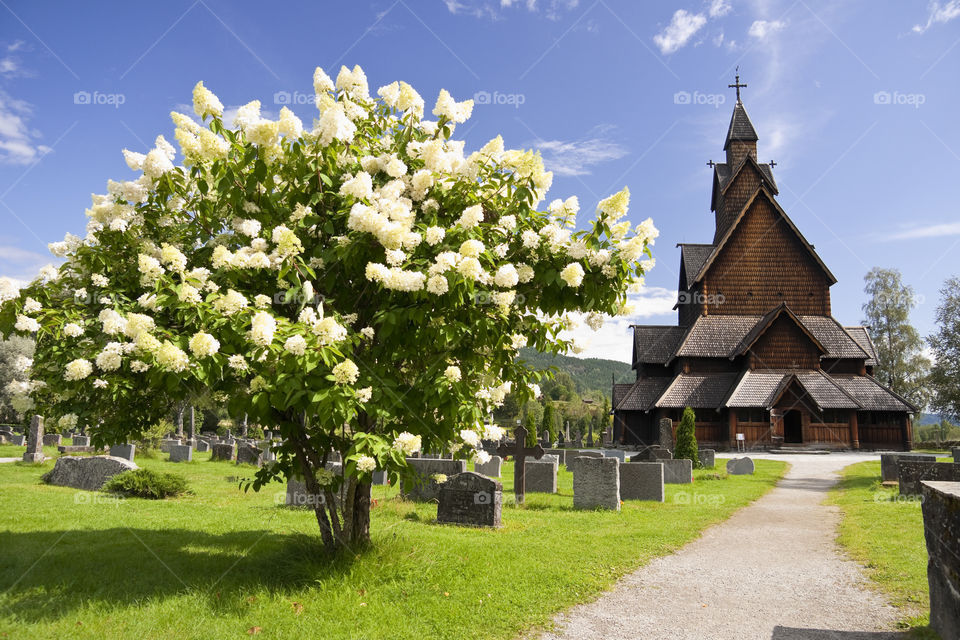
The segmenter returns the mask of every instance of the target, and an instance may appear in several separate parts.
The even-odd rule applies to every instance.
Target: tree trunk
[[[192,405],[190,408],[189,431],[189,436],[192,441],[195,437],[196,432],[195,429],[195,409]],[[182,424],[182,417],[181,422]]]
[[[352,545],[357,546],[367,545],[370,541],[370,519],[371,497],[371,484],[367,482],[359,482],[355,479],[351,479],[347,497],[350,503],[345,506],[344,527]]]

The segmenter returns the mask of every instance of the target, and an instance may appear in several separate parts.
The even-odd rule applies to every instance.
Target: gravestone
[[[667,449],[662,448],[658,445],[653,445],[630,457],[630,462],[654,462],[673,459],[672,453]]]
[[[44,482],[54,485],[69,487],[90,491],[99,491],[109,479],[118,473],[139,468],[136,464],[125,459],[109,456],[76,457],[70,456],[65,456],[57,459],[54,469],[43,476]]]
[[[960,447],[956,447],[952,448],[952,455],[954,462],[960,462]]]
[[[886,452],[881,454],[881,482],[894,482],[898,481],[899,472],[897,463],[901,459],[905,459],[913,461],[936,462],[936,456],[932,454],[909,453],[895,452]]]
[[[263,461],[263,451],[255,446],[248,444],[241,444],[237,446],[236,459],[236,464],[251,464],[258,467],[262,465]]]
[[[266,430],[268,431],[264,431],[264,439],[267,440],[271,440],[273,439],[273,435],[272,431]]]
[[[750,457],[743,457],[741,458],[731,458],[726,464],[727,473],[731,475],[751,475],[754,473],[755,467],[754,463]]]
[[[111,445],[110,450],[110,456],[127,460],[132,462],[134,460],[136,445],[134,444],[128,443],[126,444]]]
[[[26,437],[22,435],[14,435],[10,437],[11,444],[18,446],[25,446],[26,442]]]
[[[177,445],[181,445],[182,441],[179,439],[166,439],[161,442],[160,450],[164,453],[169,453],[172,446]]]
[[[62,441],[62,436],[59,434],[45,434],[42,439],[43,443],[43,446],[57,446],[61,445]]]
[[[466,472],[466,460],[450,460],[435,458],[406,458],[409,469],[412,473],[410,477],[405,478],[402,484],[401,495],[405,498],[417,502],[425,502],[437,500],[439,496],[440,486],[432,476],[440,474],[449,477]]]
[[[38,415],[34,415],[31,420],[29,435],[27,442],[27,449],[23,457],[23,461],[35,463],[44,461],[44,456],[42,448],[44,437],[44,422],[42,417]]]
[[[664,482],[668,484],[688,484],[693,482],[693,470],[692,461],[688,459],[663,459],[658,462],[662,464],[664,472]]]
[[[960,638],[960,555],[957,551],[960,547],[960,482],[922,481],[922,508],[926,546],[928,553],[927,571],[930,606],[930,626],[943,638]]]
[[[199,439],[196,442],[196,452],[206,452],[210,450],[210,444],[207,440]]]
[[[945,463],[916,461],[901,458],[898,462],[898,468],[899,474],[898,478],[900,495],[921,495],[921,481],[960,482],[960,463]]]
[[[372,474],[372,478],[371,485],[388,485],[388,475],[386,471],[380,470],[375,470]]]
[[[579,450],[577,451],[568,451],[566,455],[566,468],[568,472],[576,473],[577,460],[582,457],[601,458],[604,456],[599,452],[595,451],[585,451]]]
[[[516,503],[520,504],[524,503],[525,479],[525,460],[528,456],[539,460],[544,454],[544,448],[538,444],[533,447],[525,447],[527,431],[523,426],[518,426],[515,430],[515,441],[513,445],[506,443],[501,444],[496,452],[503,457],[512,457],[514,464],[514,494]]]
[[[82,447],[90,446],[90,436],[81,436],[77,435],[72,438],[72,446],[84,446]]]
[[[437,522],[467,526],[488,527],[501,527],[502,501],[502,483],[480,474],[471,472],[464,472],[451,477],[440,487]]]
[[[616,458],[592,457],[581,457],[577,463],[573,481],[574,493],[574,509],[590,509],[601,508],[620,511],[620,497],[619,462]]]
[[[664,465],[660,462],[632,462],[619,465],[621,500],[643,500],[664,502],[665,498],[664,479]]]
[[[193,448],[189,445],[171,445],[169,452],[170,456],[168,461],[173,462],[188,462],[192,461]]]
[[[658,424],[658,443],[660,447],[671,451],[674,447],[673,430],[673,421],[669,418],[662,418]]]
[[[325,494],[312,494],[308,491],[305,483],[303,479],[293,477],[288,479],[286,490],[285,503],[288,506],[315,508],[319,504],[323,504],[325,500]],[[342,475],[342,465],[339,463],[328,463],[323,467],[336,476]],[[345,482],[341,482],[340,486],[338,491],[334,493],[334,499],[338,506],[343,499],[347,488]]]
[[[67,453],[67,454],[82,453],[94,453],[96,450],[96,448],[92,446],[80,446],[66,445],[62,445],[58,447],[58,452],[62,454]]]
[[[545,455],[539,460],[525,460],[525,492],[553,493],[557,493],[557,480],[558,460],[555,456]]]
[[[211,461],[231,461],[235,459],[235,448],[233,444],[221,443],[216,443],[211,445]]]
[[[711,449],[700,449],[698,452],[698,456],[700,463],[703,468],[710,469],[715,468],[715,450]]]
[[[550,447],[552,443],[550,438],[550,434],[549,430],[544,430],[541,435],[540,444],[545,448]]]
[[[493,478],[499,478],[501,474],[502,458],[497,455],[493,455],[487,463],[475,463],[475,472]]]
[[[551,448],[549,449],[545,449],[545,454],[557,456],[559,464],[566,465],[566,456],[567,450],[560,448]]]
[[[605,449],[601,452],[604,457],[614,457],[618,459],[621,464],[626,462],[626,458],[625,451],[621,450],[611,449]]]

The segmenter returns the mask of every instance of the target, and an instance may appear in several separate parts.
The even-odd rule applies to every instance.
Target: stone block
[[[663,459],[658,462],[663,465],[664,477],[664,482],[668,484],[688,484],[693,482],[693,464],[691,460],[687,459]]]
[[[455,475],[466,472],[466,460],[450,460],[435,458],[407,458],[406,461],[410,471],[402,484],[401,494],[404,498],[418,502],[438,501],[440,486],[432,476],[443,475],[449,478]]]
[[[614,457],[618,459],[621,464],[626,463],[626,458],[625,451],[621,450],[609,449],[605,449],[601,452],[604,457]]]
[[[620,494],[622,500],[643,500],[664,502],[665,498],[664,479],[664,464],[660,462],[632,462],[619,465],[620,483]]]
[[[899,473],[897,464],[900,459],[904,459],[913,461],[936,462],[936,456],[932,454],[911,453],[899,452],[883,452],[881,455],[881,482],[891,482],[898,481]]]
[[[960,547],[960,482],[921,481],[924,532],[928,556],[927,570],[930,606],[930,626],[943,638],[960,638],[960,555],[957,551]]]
[[[110,446],[110,456],[127,460],[132,462],[134,460],[136,445],[134,444],[120,444]]]
[[[211,461],[232,461],[236,458],[236,453],[234,444],[220,443],[211,444]]]
[[[573,450],[571,451],[567,451],[565,458],[566,460],[565,465],[568,472],[575,473],[576,471],[576,460],[581,457],[600,458],[604,456],[598,451]]]
[[[210,443],[207,441],[199,438],[196,442],[196,452],[206,452],[210,450]]]
[[[386,471],[379,470],[375,470],[372,474],[372,485],[388,485],[388,475]]]
[[[109,479],[118,473],[139,468],[136,464],[126,459],[109,456],[101,456],[83,457],[65,456],[57,459],[54,469],[48,473],[44,475],[43,479],[46,483],[59,486],[63,486],[90,491],[99,491]]]
[[[475,472],[491,478],[499,478],[501,474],[502,458],[498,455],[493,455],[489,461],[485,463],[475,463]]]
[[[170,454],[169,461],[174,462],[188,462],[192,461],[193,448],[189,445],[171,445],[169,452]]]
[[[502,502],[502,487],[501,483],[487,476],[471,472],[464,472],[448,478],[440,487],[437,522],[467,526],[496,527],[501,526]]]
[[[78,436],[80,435],[72,437],[72,446],[90,446],[90,436]]]
[[[715,450],[711,449],[698,449],[698,457],[702,467],[706,469],[711,469],[715,468]]]
[[[743,457],[741,458],[732,458],[727,461],[726,466],[727,473],[731,475],[752,475],[756,469],[753,460],[748,457]]]
[[[12,445],[18,446],[26,446],[26,437],[22,435],[14,435],[9,438]]]
[[[263,460],[263,451],[255,446],[248,444],[241,444],[237,446],[236,457],[236,464],[250,464],[258,467],[262,466]]]
[[[92,453],[96,453],[96,448],[92,446],[82,446],[66,445],[62,445],[58,447],[58,452],[61,454]]]
[[[960,463],[960,447],[954,447],[951,451],[954,462],[956,462]]]
[[[619,461],[615,458],[593,457],[580,457],[576,465],[576,471],[574,475],[574,509],[590,509],[601,508],[620,511],[620,497]]]
[[[179,439],[166,439],[161,442],[160,450],[164,453],[169,453],[172,446],[177,445],[181,445],[182,441]]]
[[[524,484],[525,492],[553,493],[557,493],[557,479],[558,461],[555,456],[545,456],[539,460],[526,459],[524,466]]]
[[[910,460],[902,458],[898,460],[898,478],[900,495],[921,495],[921,481],[960,482],[960,463],[942,463]]]
[[[23,456],[23,460],[27,462],[43,462],[45,458],[42,449],[44,438],[44,421],[41,415],[33,415],[29,431],[29,437],[27,441],[27,449]]]
[[[545,448],[545,453],[551,455],[557,456],[559,463],[565,465],[566,463],[566,456],[567,450],[563,449],[553,448]]]
[[[62,436],[59,434],[46,434],[42,436],[43,446],[60,446],[62,442]]]

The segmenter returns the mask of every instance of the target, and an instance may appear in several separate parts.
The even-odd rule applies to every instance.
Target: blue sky
[[[912,320],[924,335],[932,331],[938,289],[945,278],[960,273],[960,126],[960,0],[880,2],[691,0],[672,3],[601,0],[404,0],[376,2],[251,3],[217,0],[153,3],[103,2],[87,5],[0,1],[0,275],[26,280],[51,259],[45,245],[69,232],[82,234],[90,193],[105,191],[106,180],[135,178],[123,162],[121,148],[144,152],[158,133],[173,138],[168,112],[190,102],[192,86],[201,79],[229,106],[259,99],[274,114],[287,103],[308,123],[313,116],[311,73],[318,64],[334,75],[340,64],[361,64],[374,88],[400,78],[413,84],[431,105],[440,88],[448,88],[456,99],[476,98],[473,118],[456,132],[471,149],[502,132],[508,146],[539,148],[556,176],[550,198],[577,194],[585,209],[626,184],[633,194],[630,217],[635,223],[651,216],[662,233],[655,247],[656,264],[632,322],[676,323],[671,309],[677,285],[678,242],[709,242],[713,236],[708,159],[719,160],[735,95],[728,87],[739,64],[745,105],[758,131],[760,161],[775,160],[781,203],[840,281],[832,289],[834,316],[847,325],[861,321],[863,276],[872,266],[898,267],[921,298]],[[626,319],[596,333],[585,355],[629,359]]]

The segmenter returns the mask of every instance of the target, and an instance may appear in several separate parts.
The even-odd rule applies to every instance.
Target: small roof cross
[[[737,103],[740,103],[741,101],[740,89],[749,86],[745,83],[740,83],[739,74],[739,66],[736,67],[735,83],[727,85],[730,88],[735,88],[736,92]]]

